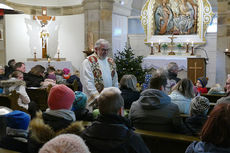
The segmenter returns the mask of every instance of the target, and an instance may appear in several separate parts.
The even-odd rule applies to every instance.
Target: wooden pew
[[[13,110],[18,110],[28,113],[28,110],[18,105],[19,92],[18,94],[15,90],[13,91],[8,95],[2,94],[0,94],[0,106],[4,106],[9,108]]]
[[[217,100],[221,98],[227,96],[225,95],[212,95],[204,93],[202,93],[201,96],[203,96],[207,98],[208,100],[209,98],[210,103],[216,103]]]
[[[189,136],[180,134],[172,133],[160,132],[150,131],[137,129],[136,128],[135,133],[140,134],[146,144],[152,153],[184,153],[189,144],[193,142],[194,141],[199,141],[199,138],[193,136]]]
[[[14,151],[2,148],[0,148],[0,153],[20,153],[15,151]]]
[[[30,100],[35,102],[36,103],[38,108],[42,111],[44,111],[48,108],[48,104],[47,103],[49,91],[51,87],[47,87],[49,88],[37,88],[39,89],[27,88],[26,91],[27,93],[30,98]]]

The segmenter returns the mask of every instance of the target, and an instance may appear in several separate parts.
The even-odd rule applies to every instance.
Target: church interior
[[[0,67],[7,65],[9,60],[13,59],[17,62],[24,62],[26,74],[39,64],[46,68],[51,66],[63,70],[64,74],[75,74],[80,81],[83,67],[85,60],[97,53],[95,42],[100,39],[105,39],[110,43],[108,57],[113,58],[117,66],[118,82],[122,87],[121,75],[132,73],[136,75],[136,81],[138,93],[138,98],[144,96],[136,101],[145,99],[146,90],[151,84],[152,75],[159,70],[169,67],[170,62],[175,62],[177,66],[177,77],[181,79],[181,84],[177,81],[167,94],[173,99],[172,90],[179,90],[183,80],[189,80],[196,87],[198,79],[202,85],[205,78],[205,86],[209,90],[215,87],[223,88],[223,93],[208,94],[208,91],[204,94],[200,91],[194,90],[195,96],[190,96],[183,93],[185,97],[184,101],[194,102],[201,100],[203,105],[199,107],[206,115],[216,108],[219,99],[225,98],[229,103],[230,82],[230,0],[224,0],[64,0],[0,0]],[[88,135],[79,134],[81,130],[89,126],[93,126],[96,119],[101,112],[100,108],[95,111],[87,110],[91,113],[90,119],[82,119],[83,123],[71,124],[63,120],[62,124],[66,124],[64,130],[57,131],[51,128],[46,128],[45,123],[53,126],[54,118],[49,123],[39,120],[37,116],[44,118],[55,112],[50,112],[45,115],[41,113],[51,108],[49,95],[53,88],[52,83],[42,88],[35,88],[31,86],[25,89],[31,101],[26,108],[19,105],[20,93],[14,91],[7,95],[2,94],[0,90],[0,153],[11,153],[10,147],[3,148],[5,141],[1,141],[8,129],[8,123],[2,114],[16,110],[25,112],[35,119],[28,127],[35,133],[36,147],[43,148],[38,153],[45,153],[44,145],[38,143],[47,142],[60,134],[71,133],[82,137],[88,147],[84,153],[95,152],[92,148],[97,147],[88,145]],[[203,132],[198,134],[189,133],[187,129],[172,133],[150,130],[148,128],[140,129],[134,124],[136,129],[134,133],[140,135],[144,144],[140,148],[134,147],[138,153],[150,152],[163,153],[171,152],[180,153],[184,152],[188,153],[191,148],[187,148],[191,143],[203,141]],[[85,84],[82,80],[80,87],[77,79],[68,84],[73,91],[75,101],[88,100],[89,105],[96,108],[95,103],[99,95],[94,95],[85,97],[83,92],[76,92],[84,90]],[[187,126],[188,117],[192,114],[192,104],[186,112],[182,112],[178,105],[181,121]],[[123,115],[132,120],[131,113],[136,114],[131,105],[127,109],[125,104]],[[187,4],[190,14],[183,18],[182,11],[182,3]],[[184,24],[189,25],[191,20],[193,27],[186,30],[178,26]],[[64,87],[63,92],[69,96],[66,101],[70,100],[72,92]],[[14,112],[24,116],[24,125],[29,120],[27,116],[19,112]],[[223,151],[230,152],[228,148],[214,144]],[[25,145],[30,149],[23,152],[38,152],[32,147]],[[0,88],[6,88],[0,79]],[[41,111],[35,115],[35,106]],[[133,65],[128,66],[127,60],[131,60]],[[119,56],[126,56],[126,59],[122,60]],[[13,110],[3,110],[3,106]],[[17,147],[13,147],[16,152],[20,152]],[[54,127],[60,126],[59,120]],[[170,28],[170,23],[174,22],[174,26]],[[195,99],[201,95],[204,99]],[[69,129],[70,124],[76,130]],[[208,106],[203,104],[209,100]],[[188,17],[193,15],[194,20]],[[229,104],[226,112],[230,110]],[[114,69],[110,64],[111,71]],[[91,101],[92,96],[96,98]],[[166,28],[160,25],[165,24]],[[176,24],[181,19],[181,23]],[[188,86],[185,90],[190,90]],[[170,117],[170,113],[165,113]],[[176,14],[178,9],[180,13]],[[80,99],[76,100],[78,95]]]

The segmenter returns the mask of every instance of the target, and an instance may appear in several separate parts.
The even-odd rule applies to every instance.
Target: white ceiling
[[[83,0],[6,0],[7,2],[11,2],[13,3],[26,5],[39,6],[53,7],[57,7],[70,6],[79,5],[81,4]]]

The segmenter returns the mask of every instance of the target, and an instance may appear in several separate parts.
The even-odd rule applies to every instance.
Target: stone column
[[[230,21],[230,11],[229,13],[230,8],[230,4],[229,0],[218,0],[218,21],[217,38],[217,44],[218,54],[221,55],[222,53],[222,61],[218,60],[217,63],[217,65],[223,64],[223,66],[221,65],[222,69],[223,69],[222,74],[221,74],[224,80],[224,84],[226,79],[227,74],[230,74],[230,57],[225,55],[224,54],[225,49],[228,48],[230,51],[230,25],[229,27]]]
[[[92,46],[93,48],[95,42],[99,39],[102,38],[108,40],[112,45],[112,18],[113,6],[114,0],[84,0],[83,3],[84,12],[85,18],[85,44],[86,48],[84,49],[92,49]]]

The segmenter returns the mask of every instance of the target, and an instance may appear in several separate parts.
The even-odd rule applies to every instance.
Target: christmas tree
[[[131,48],[126,49],[125,47],[124,51],[121,51],[116,54],[115,55],[115,61],[117,68],[118,78],[120,82],[121,77],[126,74],[134,74],[132,75],[136,76],[138,83],[141,84],[144,82],[145,75],[147,71],[147,70],[142,69],[142,65],[141,67],[143,56],[139,56],[135,57],[133,52]]]

